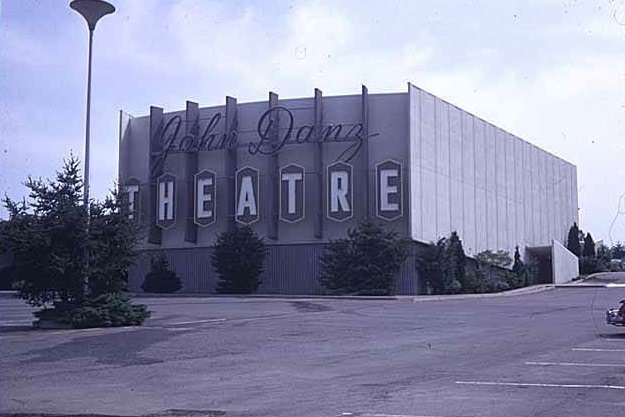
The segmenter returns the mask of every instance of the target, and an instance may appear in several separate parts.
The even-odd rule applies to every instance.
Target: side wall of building
[[[575,166],[507,132],[416,87],[409,84],[410,131],[410,170],[411,234],[414,239],[425,242],[434,241],[456,230],[462,240],[466,253],[471,256],[485,250],[505,250],[511,253],[517,245],[521,247],[550,245],[552,239],[563,240],[573,222],[577,222],[577,191]]]

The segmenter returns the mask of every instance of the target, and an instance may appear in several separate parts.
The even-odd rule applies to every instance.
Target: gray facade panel
[[[301,294],[318,295],[326,293],[319,280],[320,274],[320,266],[319,259],[323,250],[324,244],[298,244],[294,245],[267,245],[268,249],[265,270],[261,277],[261,282],[257,294],[289,294],[294,295]],[[182,288],[178,293],[215,293],[219,278],[211,263],[212,247],[202,248],[169,249],[165,253],[171,268],[181,280]],[[419,286],[414,254],[410,255],[402,267],[396,279],[395,292],[404,295],[417,294]],[[150,267],[150,259],[159,255],[161,251],[143,251],[136,263],[129,269],[129,290],[133,292],[141,292],[141,285]]]

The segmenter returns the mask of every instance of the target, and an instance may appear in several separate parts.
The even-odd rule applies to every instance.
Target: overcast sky
[[[150,104],[164,107],[166,111],[183,109],[187,99],[205,106],[222,104],[226,95],[234,96],[240,101],[265,100],[270,89],[284,98],[311,96],[316,86],[326,95],[359,94],[361,84],[368,85],[370,93],[406,91],[408,81],[578,166],[578,186],[581,228],[606,241],[625,241],[625,1],[361,1],[198,1],[112,0],[118,12],[99,21],[94,40],[91,159],[92,196],[101,199],[112,186],[117,176],[118,110],[137,116],[148,114]],[[70,151],[83,158],[86,85],[87,30],[83,19],[63,1],[0,0],[0,191],[19,199],[27,192],[22,184],[28,175],[52,177]]]

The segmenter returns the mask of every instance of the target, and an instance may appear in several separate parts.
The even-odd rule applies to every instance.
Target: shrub
[[[321,274],[320,281],[322,285],[331,292],[366,295],[388,295],[394,292],[395,279],[403,263],[408,256],[411,242],[407,239],[400,237],[395,231],[387,231],[377,224],[370,221],[365,221],[353,229],[348,230],[348,238],[332,241],[324,250],[321,257]]]
[[[467,281],[466,266],[466,258],[461,241],[457,233],[453,231],[449,238],[441,238],[436,244],[431,243],[427,249],[417,256],[417,266],[420,276],[424,278],[426,294],[451,294],[458,293],[471,286]]]
[[[441,264],[444,249],[446,242],[446,238],[440,238],[437,243],[430,243],[425,249],[418,252],[416,265],[419,273],[419,277],[422,281],[424,285],[425,294],[444,294],[448,291],[443,282]]]
[[[174,271],[170,270],[169,264],[164,253],[160,253],[159,257],[152,257],[150,261],[150,270],[146,275],[143,283],[141,287],[145,292],[154,293],[173,293],[181,289],[182,286],[180,280]]]
[[[80,305],[70,305],[59,302],[55,303],[53,308],[44,309],[34,313],[35,316],[41,320],[52,320],[58,323],[71,325],[74,328],[109,327],[114,327],[134,325],[140,325],[151,315],[145,305],[140,305],[132,304],[126,296],[121,294],[105,294],[96,297],[88,299]]]
[[[217,289],[218,293],[245,294],[256,292],[261,282],[259,277],[263,271],[267,252],[265,242],[254,231],[250,226],[239,226],[234,229],[218,235],[212,258],[212,264],[219,276]]]

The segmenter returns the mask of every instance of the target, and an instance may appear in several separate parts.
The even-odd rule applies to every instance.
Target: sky
[[[270,90],[284,98],[311,97],[316,86],[327,96],[359,93],[363,83],[371,93],[404,92],[408,81],[578,166],[579,227],[608,244],[625,241],[625,1],[503,0],[473,1],[300,1],[110,0],[118,10],[98,23],[94,38],[91,139],[91,195],[102,199],[113,186],[117,176],[119,110],[138,117],[149,113],[149,105],[161,106],[167,111],[183,109],[187,99],[205,106],[224,104],[226,94],[237,98],[239,102],[266,100]],[[18,200],[28,193],[23,183],[28,176],[50,178],[71,153],[82,159],[84,148],[88,32],[84,20],[63,0],[0,0],[0,192]],[[6,209],[1,208],[0,218],[7,218]]]

